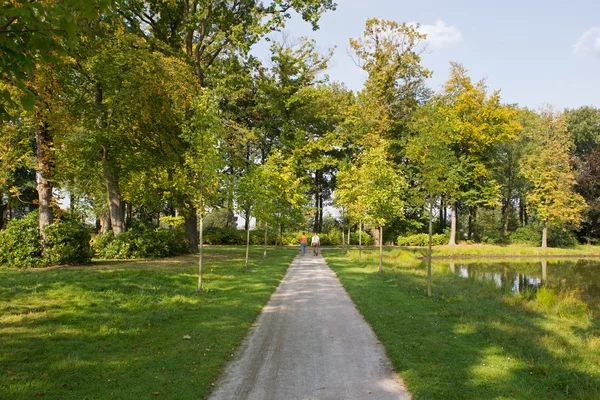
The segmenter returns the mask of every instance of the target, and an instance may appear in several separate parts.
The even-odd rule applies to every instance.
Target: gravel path
[[[369,326],[358,312],[337,278],[321,256],[314,256],[307,251],[307,255],[295,257],[285,277],[258,319],[256,326],[244,343],[239,359],[229,366],[218,383],[210,399],[215,400],[254,399],[258,400],[333,399],[410,399],[411,397],[392,368],[383,348]]]

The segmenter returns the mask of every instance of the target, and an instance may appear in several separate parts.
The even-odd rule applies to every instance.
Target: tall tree
[[[514,109],[501,104],[499,90],[488,95],[486,86],[483,80],[473,84],[465,69],[462,65],[452,62],[450,76],[440,92],[433,99],[435,110],[441,115],[433,132],[453,151],[456,162],[452,172],[456,177],[446,189],[446,195],[452,207],[451,231],[449,245],[456,244],[456,227],[458,207],[458,201],[462,200],[467,206],[474,208],[478,206],[495,206],[497,199],[499,186],[491,177],[489,171],[489,162],[496,145],[513,139],[519,127]]]
[[[566,225],[578,225],[581,221],[581,214],[585,206],[585,202],[581,195],[574,191],[575,179],[569,160],[569,152],[572,145],[572,138],[567,130],[565,115],[547,108],[541,111],[535,127],[530,133],[531,146],[527,155],[523,157],[521,165],[521,172],[531,185],[531,189],[528,194],[528,206],[536,211],[537,217],[542,223],[542,247],[547,247],[547,229],[549,224]]]

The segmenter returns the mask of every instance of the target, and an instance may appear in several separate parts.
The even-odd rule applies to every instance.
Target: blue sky
[[[429,31],[428,53],[423,55],[423,65],[435,72],[428,84],[436,91],[448,76],[450,59],[462,63],[469,71],[470,76],[477,80],[485,78],[490,89],[500,89],[503,101],[535,109],[547,103],[559,108],[573,108],[584,105],[600,106],[600,2],[589,0],[560,1],[556,0],[479,0],[424,0],[420,1],[366,0],[338,0],[338,9],[322,16],[319,31],[315,32],[299,18],[295,18],[287,25],[286,32],[291,37],[307,36],[315,39],[322,49],[337,47],[328,73],[332,80],[344,82],[351,89],[360,90],[366,76],[348,55],[349,47],[348,38],[361,36],[367,19],[373,17],[398,21],[419,22],[424,29]],[[258,54],[264,54],[259,45]]]

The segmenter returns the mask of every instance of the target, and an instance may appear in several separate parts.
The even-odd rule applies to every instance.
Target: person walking
[[[320,244],[320,239],[316,232],[314,234],[311,240],[311,246],[313,249],[313,253],[315,256],[318,255],[318,252]]]
[[[305,254],[305,252],[307,244],[307,238],[304,232],[303,231],[300,239],[301,253],[302,256],[306,255]]]

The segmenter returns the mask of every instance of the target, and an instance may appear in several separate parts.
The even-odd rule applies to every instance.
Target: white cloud
[[[458,28],[452,25],[448,25],[439,18],[434,25],[420,25],[418,29],[419,32],[427,35],[426,42],[431,49],[438,49],[451,46],[457,43],[462,39],[462,35]],[[416,25],[416,23],[409,23],[412,25]]]
[[[573,46],[573,53],[576,55],[586,55],[590,53],[600,54],[600,27],[593,27],[584,32],[577,40]]]

